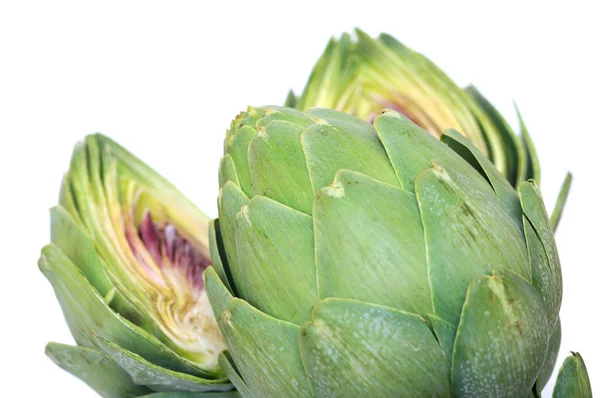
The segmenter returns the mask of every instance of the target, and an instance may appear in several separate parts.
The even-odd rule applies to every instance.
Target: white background
[[[573,349],[582,353],[596,389],[600,389],[600,355],[597,324],[600,302],[598,165],[600,87],[598,49],[600,29],[592,2],[499,2],[495,5],[463,2],[327,2],[323,0],[288,3],[257,1],[228,4],[224,2],[115,2],[5,1],[0,7],[0,191],[1,214],[0,363],[3,396],[93,396],[90,389],[54,365],[43,353],[46,341],[72,342],[51,288],[36,266],[40,248],[49,240],[48,209],[56,203],[62,173],[67,169],[72,146],[88,133],[99,132],[111,136],[162,173],[210,215],[216,215],[217,167],[222,151],[222,139],[231,119],[248,105],[281,104],[289,88],[300,90],[329,38],[358,26],[374,36],[384,30],[432,59],[461,84],[475,83],[514,125],[513,99],[518,103],[538,149],[543,169],[542,186],[547,205],[552,206],[565,171],[571,170],[576,178],[557,237],[564,273],[563,332],[560,361]]]

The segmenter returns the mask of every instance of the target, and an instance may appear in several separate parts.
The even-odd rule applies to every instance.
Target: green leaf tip
[[[592,398],[592,391],[589,376],[583,359],[579,353],[575,352],[571,352],[571,355],[566,358],[558,373],[557,380],[552,397],[555,398]]]
[[[573,178],[572,173],[568,172],[562,184],[556,203],[551,216],[550,220],[553,230],[556,231],[562,216],[565,205],[569,195]]]

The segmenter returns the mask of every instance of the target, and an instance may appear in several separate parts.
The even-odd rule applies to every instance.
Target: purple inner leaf
[[[161,226],[154,222],[149,211],[144,215],[139,228],[139,236],[154,260],[161,268],[170,267],[174,270],[178,270],[181,274],[185,276],[191,285],[199,289],[203,289],[203,284],[202,275],[205,269],[211,264],[210,259],[205,256],[177,231],[176,227],[169,223]]]

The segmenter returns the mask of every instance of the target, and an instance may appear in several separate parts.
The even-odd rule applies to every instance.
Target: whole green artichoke
[[[217,358],[225,346],[207,299],[201,274],[210,263],[208,244],[208,218],[162,177],[113,141],[101,135],[90,135],[74,149],[69,172],[65,175],[60,195],[60,204],[51,209],[51,243],[43,249],[39,264],[41,270],[52,284],[70,329],[78,346],[71,346],[55,343],[48,344],[46,352],[59,365],[83,380],[102,395],[108,397],[132,397],[148,395],[154,391],[200,393],[232,390],[232,386],[219,367]],[[234,397],[238,393],[221,393],[219,397]]]
[[[313,109],[305,112],[279,107],[250,108],[233,121],[225,139],[225,153],[220,168],[219,218],[211,225],[210,246],[213,264],[204,274],[207,293],[230,351],[220,358],[223,368],[243,396],[260,397],[446,396],[477,397],[529,397],[540,391],[550,376],[556,360],[560,338],[559,312],[562,293],[560,265],[551,227],[538,189],[533,181],[522,182],[517,191],[479,150],[457,132],[449,129],[438,140],[405,117],[389,109],[371,123],[333,110]]]

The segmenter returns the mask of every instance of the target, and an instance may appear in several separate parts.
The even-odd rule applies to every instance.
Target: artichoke
[[[213,265],[203,273],[209,299],[229,349],[219,358],[223,369],[244,397],[434,396],[491,397],[529,397],[540,392],[553,370],[560,342],[559,312],[562,295],[560,264],[551,226],[535,181],[520,182],[517,192],[487,158],[467,138],[449,129],[438,140],[395,110],[386,110],[371,123],[337,111],[315,108],[304,113],[291,108],[273,107],[249,108],[233,121],[225,139],[225,149],[219,172],[218,219],[211,223],[209,238]]]
[[[382,34],[376,40],[357,28],[354,41],[349,34],[343,34],[339,40],[331,39],[323,54],[316,64],[302,93],[297,99],[291,91],[285,104],[304,111],[314,107],[335,109],[370,121],[385,108],[396,110],[435,136],[439,138],[445,129],[455,129],[464,135],[481,152],[488,157],[515,188],[524,180],[533,179],[540,182],[540,168],[534,145],[517,108],[521,134],[517,136],[505,119],[483,95],[473,86],[462,89],[428,58],[404,45],[388,34]],[[563,193],[557,202],[552,220],[557,225],[569,190],[571,177],[569,173],[563,185]]]
[[[173,392],[199,393],[211,391],[228,391],[233,388],[218,365],[218,356],[226,347],[217,326],[204,289],[202,273],[210,263],[208,243],[208,218],[162,177],[114,142],[100,135],[91,135],[75,148],[69,172],[65,175],[60,194],[60,204],[51,209],[51,243],[43,248],[39,266],[53,287],[77,346],[49,343],[46,352],[57,364],[82,379],[104,396],[129,397],[148,395],[154,391]],[[237,393],[222,393],[215,396],[225,397],[237,396]]]
[[[331,39],[323,54],[314,67],[304,91],[294,104],[298,110],[307,110],[314,107],[335,109],[371,121],[385,109],[395,109],[432,134],[439,138],[446,129],[454,129],[460,132],[491,160],[513,186],[529,178],[539,179],[540,170],[534,147],[521,120],[522,138],[515,134],[499,112],[472,86],[463,90],[432,62],[421,54],[407,47],[388,34],[382,34],[376,40],[357,28],[355,41],[349,34],[343,34],[339,40]]]

